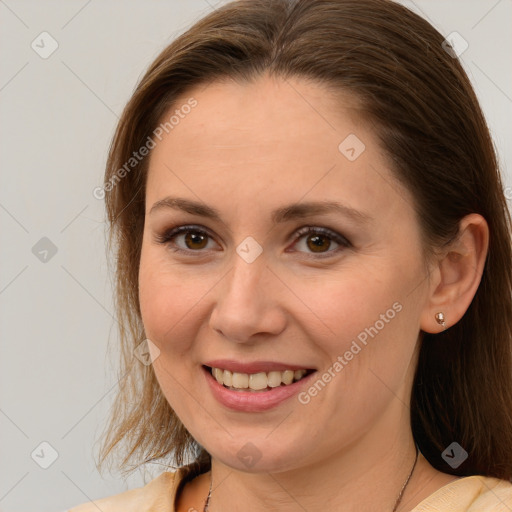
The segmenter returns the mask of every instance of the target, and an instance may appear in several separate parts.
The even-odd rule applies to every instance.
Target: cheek
[[[367,327],[372,325],[379,319],[381,314],[395,317],[394,303],[403,300],[402,285],[393,268],[381,264],[372,268],[366,266],[364,270],[348,267],[336,273],[326,273],[317,277],[313,283],[306,280],[297,279],[294,288],[298,297],[303,298],[304,305],[308,312],[307,316],[302,315],[302,318],[316,318],[318,334],[322,334],[336,346],[343,342],[354,338]],[[314,327],[311,323],[309,330]]]
[[[182,280],[178,279],[170,272],[162,272],[162,263],[153,250],[143,246],[141,257],[139,276],[139,299],[142,319],[147,337],[153,341],[162,349],[166,334],[171,332],[173,328],[186,313],[190,301],[186,295],[187,287],[181,286]]]
[[[295,315],[315,344],[317,349],[321,347],[325,357],[323,371],[330,371],[337,376],[335,385],[359,390],[358,395],[365,398],[381,377],[392,389],[399,386],[414,351],[418,330],[419,312],[411,291],[418,279],[419,267],[409,262],[386,261],[345,269],[337,275],[332,275],[313,284],[297,280],[297,295],[304,298],[309,310],[306,315]],[[350,402],[350,397],[343,396],[342,402]]]
[[[162,252],[155,248],[143,246],[139,275],[139,299],[142,319],[147,337],[156,343],[162,351],[184,351],[191,345],[194,338],[192,334],[198,323],[197,319],[201,317],[201,310],[204,300],[213,287],[216,281],[211,272],[186,272],[180,271],[180,266],[171,264]]]
[[[193,315],[198,315],[197,310],[200,306],[200,298],[204,293],[196,281],[192,282],[174,266],[170,266],[157,250],[143,246],[139,274],[139,298],[142,320],[147,338],[153,342],[159,349],[158,357],[153,362],[154,371],[165,398],[179,418],[185,419],[193,415],[195,402],[187,399],[189,394],[179,392],[185,383],[190,392],[193,388],[191,379],[193,362],[189,354],[196,338],[196,325],[190,321]]]

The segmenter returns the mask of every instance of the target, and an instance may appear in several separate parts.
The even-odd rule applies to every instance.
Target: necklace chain
[[[210,499],[212,490],[212,484],[213,480],[214,479],[210,478],[210,485],[208,494],[206,499],[205,504],[203,511],[204,512],[208,512]]]
[[[405,490],[411,478],[415,468],[418,459],[419,453],[418,447],[416,445],[416,454],[414,462],[412,467],[405,481],[395,502],[392,512],[396,512],[397,509],[402,500]],[[209,506],[212,490],[212,479],[211,477],[209,491],[207,497],[205,501],[205,505],[202,512],[208,512]]]
[[[410,472],[401,489],[393,508],[392,512],[396,512],[397,509],[401,501],[402,501],[403,495],[413,473],[418,459],[419,453],[418,447],[416,445],[416,453],[414,462]]]

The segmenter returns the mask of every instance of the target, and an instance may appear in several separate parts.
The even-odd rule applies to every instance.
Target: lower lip
[[[229,389],[218,383],[207,368],[202,367],[206,380],[211,390],[213,395],[219,403],[231,409],[244,412],[259,412],[266,411],[275,407],[295,395],[300,391],[315,372],[304,377],[300,380],[289,385],[276,387],[266,391],[234,391]]]

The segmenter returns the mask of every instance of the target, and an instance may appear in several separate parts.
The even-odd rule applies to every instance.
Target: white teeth
[[[286,385],[290,384],[293,382],[294,376],[294,371],[292,370],[287,370],[283,372],[282,377],[282,383],[284,383]]]
[[[248,374],[238,373],[234,372],[232,375],[232,386],[239,389],[246,388],[248,388],[249,382],[249,376]],[[223,372],[222,370],[219,371]]]
[[[223,382],[220,383],[230,387],[232,386],[232,379],[233,373],[228,370],[224,370],[223,375]]]
[[[282,372],[276,371],[272,371],[267,374],[267,383],[269,387],[277,387],[281,385],[281,382]]]
[[[255,390],[259,390],[266,389],[267,387],[267,377],[266,373],[262,373],[250,374],[249,377],[249,388]]]
[[[280,386],[281,384],[288,385],[303,378],[308,371],[304,369],[298,370],[293,370],[262,372],[251,374],[232,372],[228,370],[223,370],[219,368],[212,368],[212,374],[219,384],[223,385],[232,389],[249,389],[255,391],[261,391],[270,388],[274,388]]]
[[[213,368],[213,375],[219,384],[223,384],[223,373],[224,373],[221,369],[217,368]]]

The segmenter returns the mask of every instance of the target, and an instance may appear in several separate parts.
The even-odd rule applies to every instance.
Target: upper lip
[[[213,360],[204,363],[205,366],[227,370],[233,372],[251,374],[263,372],[292,370],[311,369],[304,365],[300,365],[289,363],[270,361],[263,361],[243,362],[225,359]]]

